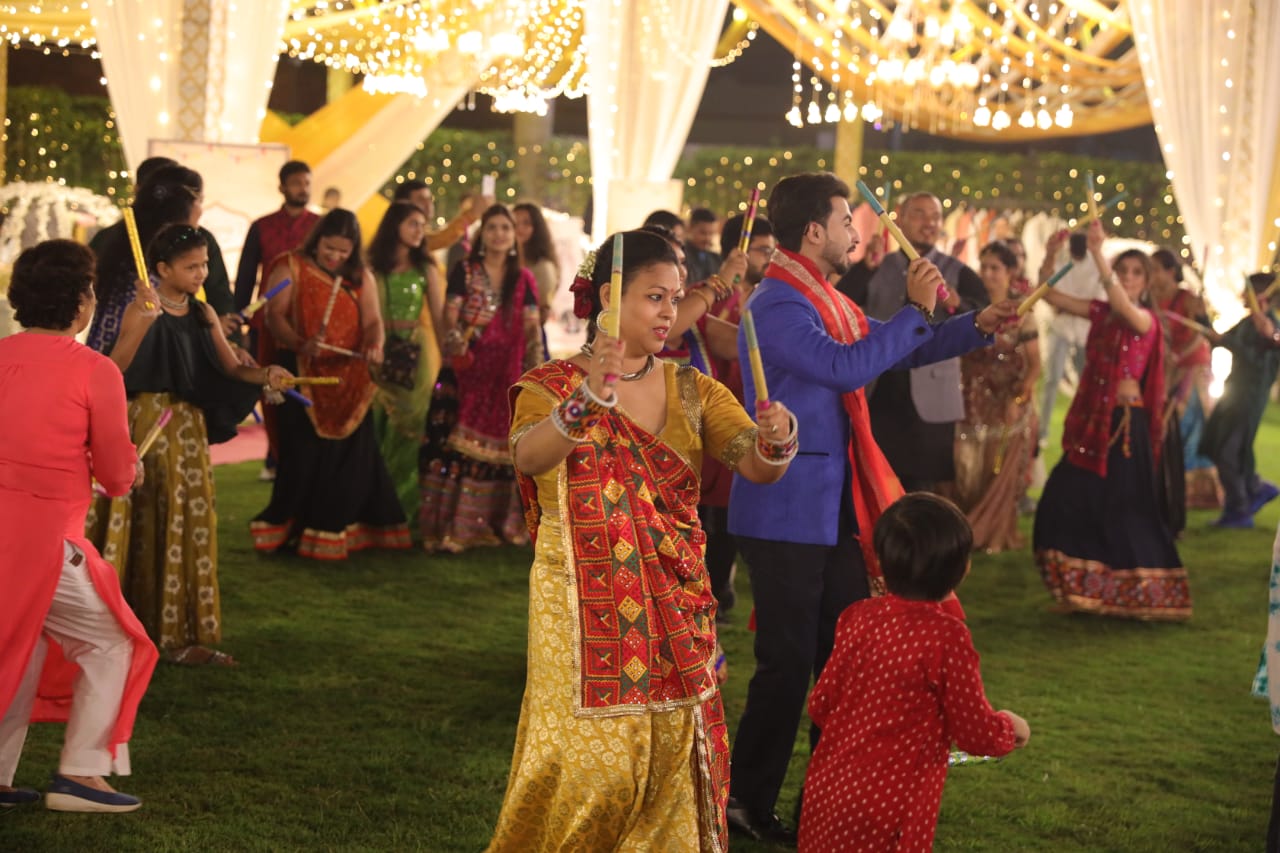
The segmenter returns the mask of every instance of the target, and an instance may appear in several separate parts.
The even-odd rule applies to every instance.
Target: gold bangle
[[[698,288],[691,292],[694,294],[700,296],[706,307],[706,311],[708,312],[712,311],[715,301],[715,299],[708,294],[706,288]]]

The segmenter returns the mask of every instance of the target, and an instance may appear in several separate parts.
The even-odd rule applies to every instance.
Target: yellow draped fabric
[[[527,681],[507,792],[489,851],[578,851],[723,850],[723,828],[718,815],[709,821],[705,772],[698,748],[703,724],[698,704],[664,711],[619,709],[617,715],[575,713],[579,682],[576,633],[577,591],[566,544],[570,539],[560,512],[565,488],[565,464],[536,478],[541,520],[531,574]],[[696,371],[664,363],[667,393],[666,424],[657,436],[699,471],[704,451],[733,466],[754,443],[755,426],[725,387]],[[550,414],[551,396],[524,390],[517,398],[512,428],[513,441]]]

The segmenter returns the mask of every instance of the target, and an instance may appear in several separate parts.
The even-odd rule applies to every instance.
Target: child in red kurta
[[[809,714],[822,733],[807,772],[799,834],[800,851],[929,851],[932,846],[951,744],[974,754],[1003,755],[1026,743],[1030,731],[1024,719],[1008,711],[994,712],[984,694],[977,655],[967,628],[961,619],[944,611],[940,603],[967,574],[973,536],[965,517],[951,502],[927,493],[910,493],[893,504],[876,523],[873,542],[890,594],[854,603],[839,618],[833,653],[810,697]]]

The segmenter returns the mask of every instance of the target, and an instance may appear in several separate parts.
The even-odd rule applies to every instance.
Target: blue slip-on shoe
[[[1225,513],[1212,524],[1212,527],[1232,529],[1252,529],[1254,525],[1252,514],[1233,514]]]
[[[1266,504],[1280,496],[1280,488],[1274,484],[1263,480],[1259,488],[1251,497],[1251,501],[1249,511],[1249,515],[1254,515]]]
[[[114,813],[131,812],[141,807],[141,801],[137,798],[123,793],[101,791],[73,781],[61,775],[54,774],[45,796],[46,806],[49,810],[65,812],[96,813]]]
[[[11,791],[0,791],[0,808],[11,808],[17,806],[25,805],[37,802],[40,798],[39,792],[33,789],[27,788],[16,788]]]

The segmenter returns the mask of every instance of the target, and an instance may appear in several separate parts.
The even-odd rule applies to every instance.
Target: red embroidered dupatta
[[[872,532],[881,514],[905,492],[874,438],[864,388],[842,394],[843,403],[851,425],[851,437],[848,453],[852,474],[852,496],[869,583],[873,595],[883,595],[887,589],[874,551]],[[801,293],[817,310],[829,335],[840,344],[852,344],[869,334],[869,324],[864,313],[853,301],[838,291],[803,256],[778,248],[764,276],[783,281]],[[964,618],[958,599],[952,594],[943,602],[949,613]]]
[[[342,383],[330,386],[302,386],[297,390],[313,401],[308,413],[318,436],[329,439],[342,439],[351,435],[364,419],[376,391],[365,360],[321,349],[313,356],[298,355],[299,375],[339,377]],[[334,280],[300,252],[286,255],[292,278],[292,321],[297,332],[306,340],[320,331],[333,290]],[[322,338],[325,343],[354,351],[360,351],[363,336],[361,311],[358,300],[358,284],[343,280]]]
[[[560,506],[576,593],[576,658],[580,677],[574,712],[580,716],[607,716],[694,707],[699,720],[699,760],[714,824],[706,829],[722,836],[728,792],[729,739],[714,673],[715,644],[714,601],[704,563],[705,537],[696,513],[700,490],[697,472],[671,447],[615,410],[602,419],[590,441],[579,445],[566,459],[560,474]],[[582,369],[567,361],[550,361],[526,373],[509,393],[513,412],[519,392],[537,393],[558,405],[586,379]],[[534,479],[517,471],[530,534],[536,540],[541,516]]]

